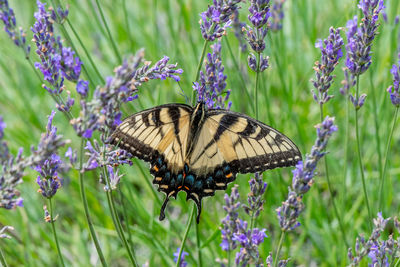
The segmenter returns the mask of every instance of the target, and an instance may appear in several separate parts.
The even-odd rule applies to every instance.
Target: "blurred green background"
[[[270,67],[262,74],[259,98],[259,119],[283,132],[297,144],[304,155],[309,152],[315,140],[315,126],[319,121],[319,107],[311,95],[314,62],[320,59],[320,51],[314,46],[316,41],[328,37],[329,27],[345,27],[347,21],[360,13],[355,0],[287,0],[284,5],[283,29],[278,32],[268,32],[266,54],[270,56]],[[201,14],[212,1],[198,0],[104,0],[100,3],[112,35],[116,42],[121,55],[134,54],[140,47],[145,49],[146,59],[155,62],[166,55],[184,71],[180,82],[155,80],[145,84],[139,90],[139,98],[123,107],[123,117],[140,110],[165,103],[186,101],[182,91],[190,97],[203,42],[198,23]],[[173,254],[180,245],[192,204],[186,201],[183,193],[169,203],[170,221],[159,222],[158,217],[163,196],[145,182],[152,180],[147,164],[135,159],[133,167],[122,167],[123,176],[117,196],[119,214],[127,213],[129,229],[129,242],[134,246],[139,264],[173,266]],[[361,138],[368,194],[373,214],[378,213],[379,185],[379,152],[383,156],[394,113],[394,108],[386,91],[392,80],[389,69],[397,60],[399,37],[398,25],[394,25],[394,17],[400,13],[399,0],[385,0],[388,23],[380,19],[379,33],[373,44],[372,66],[360,79],[360,91],[368,94],[365,106],[360,111]],[[5,32],[0,31],[0,113],[7,124],[4,137],[14,154],[20,146],[28,153],[32,144],[37,144],[54,104],[24,57],[23,51],[15,46]],[[344,266],[348,264],[347,252],[332,205],[323,168],[320,163],[314,185],[304,199],[306,209],[300,217],[301,226],[286,236],[281,256],[291,259],[289,266]],[[357,161],[353,107],[350,114],[347,179],[343,171],[345,156],[346,100],[339,92],[343,75],[344,57],[335,70],[336,79],[329,93],[335,96],[325,107],[325,114],[335,117],[339,130],[330,141],[328,160],[335,201],[344,224],[348,242],[353,246],[357,235],[363,233],[369,236],[368,215],[362,192],[361,178]],[[57,266],[58,259],[50,225],[43,220],[45,199],[37,192],[36,173],[28,169],[19,188],[25,207],[12,210],[0,210],[0,225],[12,225],[15,229],[10,240],[0,240],[0,245],[10,266]],[[59,215],[56,224],[63,255],[68,266],[82,266],[99,265],[98,257],[88,232],[80,197],[77,171],[72,170],[64,178],[64,185],[54,198],[55,212]],[[113,71],[120,63],[113,50],[95,2],[91,0],[61,2],[69,5],[69,20],[93,59],[103,78],[113,75]],[[256,76],[247,66],[248,52],[241,52],[231,28],[222,40],[222,58],[227,78],[227,88],[231,89],[232,110],[255,116],[251,107],[253,99],[246,96],[245,89],[251,96]],[[88,172],[85,177],[90,211],[107,261],[112,266],[129,266],[129,260],[114,228],[107,206],[107,200],[97,172]],[[259,249],[264,260],[270,251],[274,252],[279,240],[280,231],[275,209],[285,200],[291,180],[291,168],[264,172],[264,180],[268,182],[264,210],[256,222],[258,227],[267,228],[268,236]],[[203,199],[204,208],[199,226],[204,267],[216,265],[216,259],[226,258],[226,254],[220,247],[219,224],[224,215],[224,192],[218,191],[214,197]],[[385,187],[384,217],[393,217],[399,214],[400,142],[400,128],[394,131]],[[33,26],[37,2],[30,0],[14,0],[9,3],[15,12],[18,25],[26,30],[28,43],[33,38],[29,27]],[[70,26],[65,22],[65,29],[69,34],[93,82],[91,89],[102,84],[73,34]],[[78,149],[80,141],[63,116],[58,112],[54,121],[58,131],[71,141],[71,147]],[[196,266],[195,229],[193,224],[185,248],[189,254],[186,258],[190,266]],[[235,182],[239,187],[242,203],[247,201],[249,175],[238,175]],[[244,3],[240,11],[240,19],[247,23],[248,3]],[[66,88],[77,98],[74,85],[67,83]],[[37,60],[33,41],[31,55],[33,62]],[[77,115],[79,111],[76,103],[72,113]],[[55,31],[64,35],[58,24]],[[242,211],[241,217],[248,219]]]

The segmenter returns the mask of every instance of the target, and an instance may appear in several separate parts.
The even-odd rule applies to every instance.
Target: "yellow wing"
[[[225,110],[209,110],[207,116],[200,132],[190,155],[188,155],[187,163],[196,175],[205,177],[214,173],[215,170],[228,166],[233,175],[237,173],[242,173],[257,172],[278,167],[293,166],[301,159],[301,155],[295,144],[287,137],[278,131],[258,121],[243,114]]]
[[[166,104],[137,113],[125,119],[117,128],[111,136],[111,143],[119,146],[127,150],[134,156],[152,163],[161,158],[166,163],[169,170],[176,174],[183,169],[186,156],[186,150],[188,142],[188,137],[190,118],[192,111],[192,107],[182,104]]]

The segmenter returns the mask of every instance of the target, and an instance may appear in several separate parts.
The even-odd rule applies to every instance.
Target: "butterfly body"
[[[176,197],[179,191],[185,191],[188,199],[194,200],[198,208],[197,223],[201,212],[201,201],[203,197],[215,195],[215,190],[225,190],[228,183],[234,181],[237,173],[245,173],[262,171],[278,167],[293,166],[301,159],[301,155],[296,146],[291,140],[276,130],[258,121],[243,114],[221,109],[207,109],[205,103],[199,102],[194,108],[190,106],[181,104],[167,104],[156,107],[134,114],[123,121],[114,132],[111,137],[111,143],[129,151],[132,155],[150,163],[150,171],[154,178],[153,183],[158,185],[158,190],[166,193],[166,198],[161,209],[160,220],[165,219],[164,211],[170,197]]]

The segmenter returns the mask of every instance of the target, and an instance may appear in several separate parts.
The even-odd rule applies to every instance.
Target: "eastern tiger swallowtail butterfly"
[[[198,224],[201,211],[201,202],[203,197],[215,195],[215,190],[225,190],[228,183],[234,181],[237,173],[245,173],[260,172],[278,167],[294,166],[301,158],[301,154],[295,144],[287,137],[278,131],[254,119],[243,114],[221,109],[207,109],[203,102],[199,102],[194,108],[184,104],[167,104],[148,109],[132,115],[124,120],[111,135],[110,142],[130,152],[133,156],[151,163],[150,171],[154,176],[153,183],[158,185],[158,190],[166,194],[160,213],[160,221],[165,218],[165,209],[170,197],[176,197],[179,191],[186,191],[187,199],[191,199],[197,204],[197,222]]]

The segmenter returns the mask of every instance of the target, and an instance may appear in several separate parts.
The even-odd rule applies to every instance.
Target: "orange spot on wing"
[[[157,173],[159,170],[160,169],[156,166],[154,166],[153,168]]]
[[[178,189],[181,189],[182,187],[183,186],[178,186]]]
[[[230,178],[234,175],[231,173],[230,173],[226,175],[226,178]]]
[[[186,186],[184,186],[186,190],[188,190],[190,189]]]

